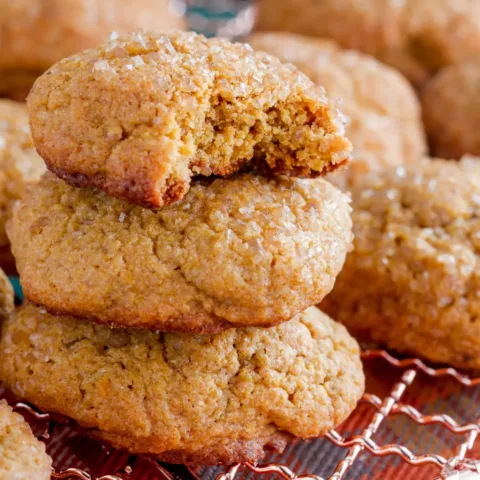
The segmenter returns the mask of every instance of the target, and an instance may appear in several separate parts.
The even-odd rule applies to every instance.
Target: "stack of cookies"
[[[38,406],[73,418],[96,437],[133,453],[151,454],[164,461],[209,464],[259,460],[267,449],[283,450],[288,439],[320,436],[347,417],[363,393],[364,381],[358,345],[341,326],[313,307],[330,292],[352,242],[349,199],[331,184],[318,177],[348,162],[351,145],[344,136],[342,117],[319,88],[296,69],[267,54],[256,53],[248,46],[176,31],[162,36],[134,34],[63,60],[38,79],[29,97],[32,132],[36,146],[51,172],[29,190],[17,208],[8,230],[27,303],[4,322],[0,346],[0,378],[18,395]]]

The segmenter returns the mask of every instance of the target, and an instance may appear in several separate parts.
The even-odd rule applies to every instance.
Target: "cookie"
[[[13,311],[15,307],[14,300],[14,291],[12,285],[9,280],[4,271],[0,269],[0,323],[8,317]]]
[[[50,480],[52,460],[46,453],[45,445],[35,438],[29,426],[22,416],[14,412],[4,400],[0,400],[0,480]]]
[[[415,84],[419,86],[440,68],[453,63],[460,63],[469,58],[477,58],[480,54],[480,3],[476,0],[404,0],[400,1],[382,0],[298,0],[294,2],[287,0],[260,0],[258,4],[257,21],[257,29],[288,31],[301,34],[331,38],[344,47],[362,51],[372,55],[400,70]]]
[[[425,155],[427,149],[419,102],[414,91],[409,83],[400,73],[369,56],[353,51],[343,50],[332,41],[285,33],[270,33],[255,33],[248,40],[252,47],[275,55],[284,61],[291,62],[316,83],[324,87],[329,98],[339,101],[342,110],[348,118],[346,133],[354,148],[352,157],[354,161],[347,175],[352,174],[359,169],[379,168],[389,165],[398,165],[417,161]]]
[[[140,29],[164,31],[174,28],[183,28],[185,22],[173,11],[173,7],[168,0],[110,0],[106,2],[86,2],[82,0],[0,0],[0,43],[2,50],[0,57],[0,94],[17,96],[22,92],[27,93],[37,77],[55,63],[63,58],[101,43],[112,31],[127,32]]]
[[[345,137],[341,114],[328,101],[322,88],[318,87],[292,66],[286,66],[270,55],[254,52],[246,45],[231,43],[223,39],[207,39],[201,35],[176,31],[166,35],[131,35],[63,60],[38,79],[28,98],[33,136],[38,150],[51,171],[74,186],[95,186],[116,197],[148,207],[160,207],[183,198],[189,188],[192,176],[228,175],[253,162],[277,173],[307,176],[324,174],[348,162],[351,145]]]
[[[480,159],[464,159],[461,163],[439,160],[394,168],[358,176],[352,190],[354,233],[354,251],[348,256],[344,269],[337,279],[334,290],[320,306],[335,319],[343,322],[353,334],[363,341],[373,341],[398,351],[424,357],[435,362],[447,363],[460,368],[480,368]]]
[[[358,346],[345,329],[315,308],[310,308],[291,321],[270,329],[233,329],[211,336],[160,333],[139,329],[113,329],[66,317],[52,316],[27,303],[16,316],[4,324],[0,346],[0,376],[15,393],[41,408],[71,417],[92,434],[116,447],[138,454],[154,454],[159,460],[174,463],[217,464],[259,460],[267,449],[283,450],[287,441],[293,437],[308,438],[322,435],[345,419],[355,407],[364,390],[364,379]]]
[[[24,292],[27,298],[54,313],[76,316],[124,326],[143,326],[161,330],[210,332],[236,326],[270,326],[288,320],[298,313],[321,300],[331,289],[351,243],[351,225],[349,199],[324,179],[309,180],[280,177],[271,180],[250,174],[224,179],[195,181],[184,199],[174,205],[155,211],[118,200],[96,189],[77,189],[48,173],[26,196],[16,210],[9,232]]]
[[[480,127],[480,62],[460,65],[455,65],[443,70],[427,84],[422,97],[424,118],[432,150],[435,154],[448,158],[459,158],[466,154],[480,155],[480,140],[478,134]]]
[[[9,243],[6,232],[6,222],[10,218],[12,205],[23,195],[27,184],[38,180],[45,169],[44,162],[36,152],[30,133],[27,110],[25,105],[7,100],[0,100],[0,252],[0,266],[6,269],[10,273],[14,273],[14,263],[9,248]]]
[[[341,48],[335,41],[324,38],[311,37],[287,32],[275,31],[253,32],[250,36],[246,38],[246,42],[256,50],[269,53],[277,57],[284,62],[294,63],[307,62],[321,53],[336,53],[341,51]],[[314,72],[305,72],[310,78],[315,77]],[[313,78],[314,82],[317,79]]]

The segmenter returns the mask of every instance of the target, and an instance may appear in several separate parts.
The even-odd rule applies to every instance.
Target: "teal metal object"
[[[249,34],[253,26],[254,18],[254,6],[252,0],[186,0],[183,5],[184,14],[190,29],[203,34],[208,37],[219,36],[235,39],[242,38]]]
[[[14,289],[15,295],[17,299],[22,300],[24,299],[22,288],[18,277],[16,276],[9,276],[9,279]]]

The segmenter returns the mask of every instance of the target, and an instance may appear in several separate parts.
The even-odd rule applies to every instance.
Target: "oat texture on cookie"
[[[109,194],[146,207],[159,207],[181,199],[187,191],[193,176],[228,175],[248,164],[259,164],[272,172],[309,177],[326,174],[349,161],[351,145],[344,135],[343,118],[335,105],[329,102],[323,89],[312,82],[292,65],[285,65],[273,56],[253,51],[249,46],[217,38],[209,39],[197,34],[175,31],[166,35],[136,34],[114,39],[98,47],[60,61],[37,81],[28,98],[33,136],[38,150],[51,171],[76,187],[96,186]]]
[[[437,160],[357,176],[352,190],[354,234],[354,250],[349,256],[332,292],[320,306],[334,318],[342,322],[361,340],[377,342],[399,351],[422,356],[432,361],[446,363],[462,368],[480,368],[480,162],[475,158],[465,158],[460,162]]]

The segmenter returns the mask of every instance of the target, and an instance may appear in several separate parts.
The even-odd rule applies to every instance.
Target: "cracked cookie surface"
[[[1,377],[16,393],[39,407],[71,417],[99,438],[134,453],[153,454],[161,460],[173,463],[189,462],[207,464],[255,461],[263,457],[265,449],[273,448],[282,451],[288,439],[295,437],[307,438],[320,436],[345,419],[355,407],[364,390],[364,379],[358,346],[345,329],[315,308],[310,308],[291,321],[270,329],[250,328],[229,330],[212,336],[161,333],[138,329],[113,329],[66,317],[54,317],[28,304],[19,309],[16,317],[4,323],[0,345],[0,354],[4,360],[0,366]]]
[[[195,181],[183,201],[156,211],[123,202],[95,189],[78,189],[47,173],[37,185],[32,187],[16,210],[8,231],[26,298],[56,313],[74,315],[102,322],[167,330],[208,332],[241,325],[270,326],[287,320],[322,299],[331,289],[351,244],[351,224],[349,198],[324,179],[299,179],[282,176],[272,180],[246,173],[229,179]]]
[[[326,97],[324,91],[291,65],[284,65],[277,59],[265,53],[256,53],[247,45],[231,43],[223,39],[207,39],[201,35],[176,31],[167,35],[137,34],[115,40],[60,61],[37,81],[28,98],[31,114],[31,125],[36,147],[52,172],[75,186],[95,186],[116,197],[151,208],[173,203],[185,196],[193,176],[230,175],[252,161],[275,172],[298,176],[315,176],[327,173],[349,162],[351,145],[345,137],[342,116]]]
[[[362,51],[375,56],[383,62],[391,65],[406,75],[419,88],[431,75],[447,65],[461,63],[471,58],[477,58],[480,54],[480,3],[476,0],[403,0],[399,1],[385,0],[297,0],[293,2],[286,0],[262,0],[258,2],[257,28],[261,30],[288,31],[313,36],[331,38],[344,47]]]
[[[5,400],[0,400],[0,480],[50,480],[52,460],[46,453],[45,445],[40,441],[35,438],[28,424],[21,415],[14,412]]]
[[[435,362],[448,363],[461,368],[480,368],[480,159],[470,158],[459,162],[436,160],[405,167],[392,168],[357,177],[352,189],[354,235],[354,251],[350,254],[332,292],[320,307],[335,319],[344,323],[351,332],[361,340],[377,342],[399,351],[422,356]]]
[[[415,93],[408,81],[397,71],[362,53],[343,49],[330,40],[321,39],[286,33],[269,32],[255,34],[247,39],[254,49],[268,52],[287,62],[291,62],[316,83],[325,88],[328,98],[339,101],[342,111],[347,117],[346,133],[353,146],[352,163],[350,169],[345,172],[345,176],[354,175],[356,171],[414,162],[418,161],[426,154],[427,148],[421,116],[421,109]]]

